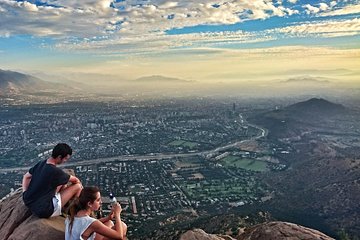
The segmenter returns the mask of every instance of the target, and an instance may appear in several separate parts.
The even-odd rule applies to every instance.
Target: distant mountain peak
[[[320,77],[311,76],[307,75],[302,75],[304,76],[299,76],[290,78],[281,82],[288,83],[311,83],[322,84],[326,84],[332,82],[329,80],[331,80],[330,78]]]
[[[337,113],[345,111],[346,109],[343,105],[334,103],[331,102],[322,98],[311,98],[311,99],[291,105],[285,108],[287,110],[294,111],[302,113],[310,113],[314,114],[321,113]]]
[[[310,129],[315,129],[317,125],[321,127],[322,123],[329,121],[333,121],[338,118],[346,115],[352,111],[346,108],[342,105],[331,102],[322,98],[311,98],[311,99],[293,104],[286,107],[262,113],[258,114],[248,120],[267,128],[269,131],[269,138],[273,138],[277,139],[281,138],[298,137],[304,132],[306,132]]]
[[[171,77],[164,76],[160,75],[152,75],[150,76],[146,76],[138,78],[133,81],[137,82],[141,82],[146,83],[154,82],[171,83],[188,83],[193,81],[191,81],[182,79]]]

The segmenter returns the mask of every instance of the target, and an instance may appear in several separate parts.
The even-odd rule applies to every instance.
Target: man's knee
[[[77,183],[70,186],[73,187],[74,190],[73,190],[75,194],[75,195],[79,196],[82,189],[83,188],[81,184],[79,183]]]
[[[77,184],[73,184],[69,186],[62,191],[61,192],[62,195],[66,193],[67,194],[71,194],[69,195],[75,196],[73,195],[79,196],[82,189],[82,185],[79,183],[75,183]]]
[[[82,185],[79,183],[75,183],[77,184],[72,184],[71,187],[73,187],[78,190],[81,190],[82,189]]]

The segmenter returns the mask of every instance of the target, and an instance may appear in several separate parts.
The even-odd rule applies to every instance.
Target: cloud
[[[341,15],[356,14],[360,13],[360,4],[356,4],[352,5],[348,5],[342,8],[341,8],[328,12],[321,13],[320,16],[336,16]]]
[[[323,11],[325,11],[329,9],[330,7],[325,3],[320,3],[319,5],[319,9]]]
[[[268,31],[270,33],[279,33],[284,34],[284,33],[299,37],[317,36],[328,37],[351,36],[360,34],[360,19],[358,18],[348,20],[326,21],[317,22],[313,23],[306,23],[275,29]]]
[[[289,0],[287,1],[293,4],[294,4],[298,1],[296,0]]]
[[[320,12],[320,8],[313,6],[309,4],[304,5],[303,7],[305,10],[307,14],[315,14],[319,12]]]
[[[324,3],[320,3],[315,6],[308,4],[302,6],[303,9],[305,9],[306,14],[313,14],[317,16],[325,17],[336,16],[353,14],[357,14],[360,13],[360,4],[348,4],[341,7],[334,7],[338,5],[337,1],[332,1],[328,4]]]
[[[26,1],[22,2],[7,0],[1,0],[0,7],[5,12],[1,14],[0,23],[1,27],[0,34],[7,32],[12,35],[23,35],[44,36],[62,39],[72,37],[77,37],[81,38],[105,35],[108,27],[112,25],[108,20],[116,21],[121,20],[116,15],[116,11],[107,6],[112,1],[81,1],[82,5],[77,4],[76,1],[55,1],[56,5],[50,4],[38,5]]]
[[[98,1],[90,0],[79,1],[61,0],[44,0],[38,5],[32,1],[0,0],[0,10],[2,14],[0,19],[1,31],[6,31],[13,35],[26,34],[37,36],[46,36],[62,38],[88,38],[113,35],[124,36],[137,34],[163,32],[170,29],[209,24],[217,25],[222,24],[232,24],[251,19],[265,19],[274,16],[284,16],[297,13],[295,10],[279,5],[267,0],[247,0],[239,1],[235,0],[223,2],[216,4],[211,0],[169,1],[158,0],[150,1],[133,0],[116,2],[109,0],[102,0]]]
[[[272,17],[287,17],[296,14],[312,14],[316,16],[335,15],[342,13],[360,11],[360,5],[350,5],[354,8],[346,7],[331,10],[338,5],[336,1],[319,3],[314,6],[310,4],[288,7],[289,3],[296,4],[296,0],[278,1],[260,0],[231,0],[227,1],[197,0],[182,1],[174,0],[130,0],[124,1],[102,0],[85,0],[81,1],[65,0],[22,1],[8,0],[0,0],[0,37],[10,37],[16,35],[28,35],[38,37],[49,37],[55,44],[47,45],[41,45],[41,47],[57,48],[62,50],[91,52],[99,54],[144,54],[159,51],[170,51],[181,49],[211,47],[220,48],[237,44],[263,42],[277,39],[282,34],[281,38],[301,36],[320,36],[325,37],[350,36],[359,34],[359,19],[305,23],[271,30],[247,32],[239,30],[235,31],[210,32],[169,35],[167,31],[186,27],[208,25],[228,25],[253,20],[266,19]]]
[[[153,53],[177,51],[177,50],[186,51],[186,49],[208,48],[212,47],[219,48],[232,44],[249,43],[261,42],[273,40],[275,39],[273,37],[269,36],[241,31],[224,31],[220,32],[209,32],[173,35],[166,35],[161,33],[155,34],[145,34],[140,38],[134,39],[130,36],[116,39],[107,39],[100,41],[88,41],[84,40],[74,44],[70,42],[58,43],[56,47],[70,51],[74,50],[79,51],[88,51],[96,53],[99,53],[104,56],[108,54],[108,56],[123,55],[129,53],[134,54],[149,54]]]

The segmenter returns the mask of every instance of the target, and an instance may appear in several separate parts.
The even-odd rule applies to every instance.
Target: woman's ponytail
[[[81,211],[80,207],[79,198],[75,198],[70,205],[68,212],[69,222],[69,232],[71,233],[74,221],[75,216],[80,209]]]

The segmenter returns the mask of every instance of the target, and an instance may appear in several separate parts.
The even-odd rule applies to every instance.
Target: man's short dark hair
[[[64,143],[58,143],[54,148],[52,152],[52,157],[54,158],[58,158],[56,157],[61,156],[61,159],[65,158],[68,155],[72,155],[72,150],[70,146],[68,144]]]

